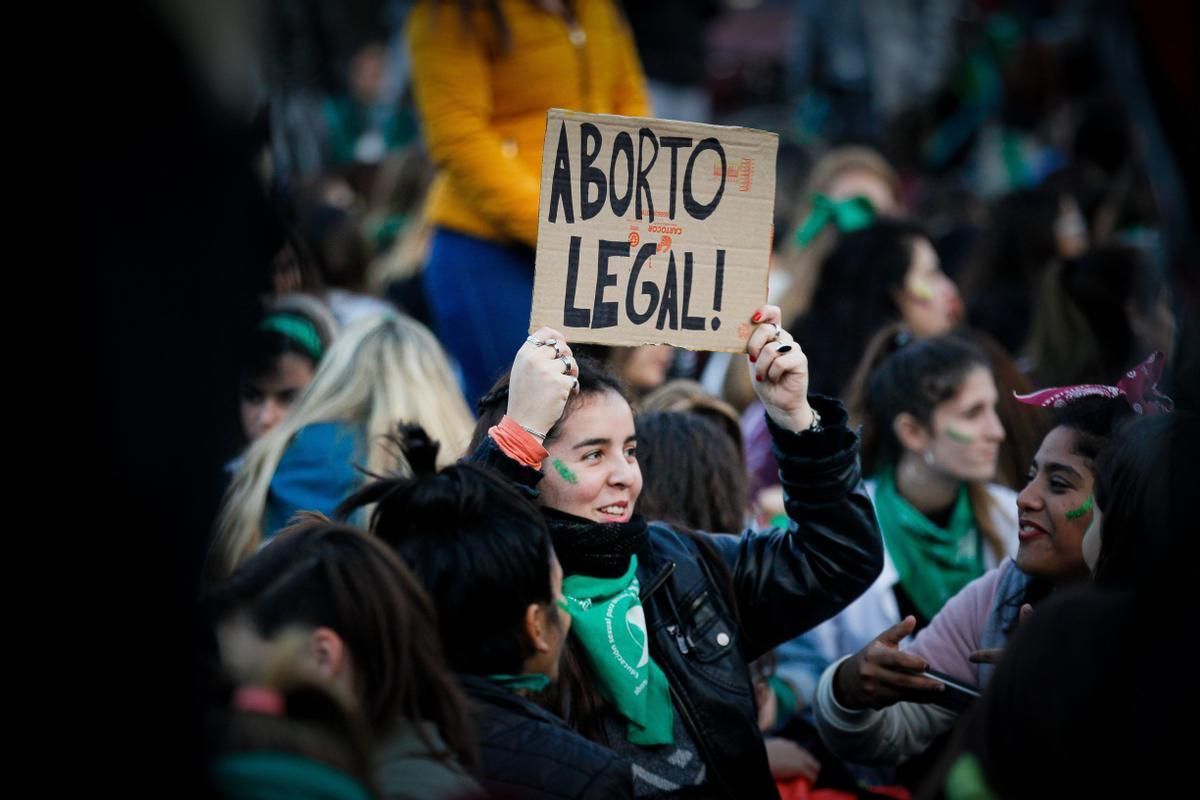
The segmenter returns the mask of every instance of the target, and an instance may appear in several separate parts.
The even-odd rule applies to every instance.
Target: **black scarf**
[[[565,576],[580,574],[595,577],[618,577],[628,569],[630,556],[639,552],[648,541],[647,521],[635,513],[627,523],[601,523],[543,506],[542,511],[548,525],[554,547]]]

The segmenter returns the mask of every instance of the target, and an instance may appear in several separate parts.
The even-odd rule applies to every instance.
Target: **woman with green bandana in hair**
[[[918,339],[950,333],[960,321],[962,307],[955,284],[944,273],[927,232],[911,221],[882,217],[866,227],[841,234],[823,262],[810,309],[790,325],[807,345],[814,391],[846,400],[851,377],[880,328],[900,322]],[[760,409],[751,403],[742,417],[751,481],[751,500],[770,517],[778,513],[776,464],[773,460]]]
[[[809,311],[824,264],[842,236],[870,226],[878,217],[900,217],[905,213],[900,196],[900,178],[880,153],[862,146],[842,146],[828,151],[813,164],[799,192],[779,192],[776,209],[777,229],[781,234],[773,257],[768,302],[779,304],[783,321],[795,320]],[[720,394],[740,411],[754,400],[753,386],[735,360],[725,354],[713,353],[705,370],[724,371],[724,379]],[[794,208],[787,208],[788,202],[797,204]],[[704,378],[705,385],[710,387],[709,378]],[[782,232],[793,231],[789,237]]]
[[[830,666],[822,675],[815,699],[816,722],[824,741],[839,757],[859,763],[893,765],[921,753],[953,727],[962,709],[941,681],[922,674],[930,669],[968,686],[986,688],[1004,648],[1020,621],[1052,592],[1087,581],[1090,576],[1083,552],[1084,535],[1095,518],[1095,463],[1122,424],[1137,415],[1170,411],[1170,400],[1158,393],[1156,384],[1163,368],[1161,354],[1154,355],[1124,376],[1116,386],[1088,385],[1048,389],[1018,398],[1024,403],[1054,410],[1056,425],[1045,437],[1030,467],[1028,482],[1017,497],[1020,542],[1017,555],[973,581],[951,599],[911,643],[903,642],[913,631],[915,620],[911,615],[881,633],[868,646]]]
[[[225,496],[206,566],[211,580],[223,578],[284,527],[297,511],[317,511],[327,514],[365,482],[365,474],[407,473],[404,458],[393,451],[387,439],[401,422],[420,424],[443,444],[443,464],[454,461],[470,434],[471,418],[443,349],[426,328],[405,315],[398,313],[363,319],[344,329],[324,357],[307,389],[300,395],[288,416],[249,448]]]
[[[799,202],[794,218],[797,222],[790,242],[781,247],[780,261],[791,279],[780,305],[785,319],[792,319],[807,311],[824,261],[836,244],[840,236],[868,226],[878,217],[897,217],[906,214],[900,195],[900,179],[895,170],[877,151],[861,146],[842,146],[828,151],[815,162],[798,196]]]
[[[242,426],[247,442],[252,444],[283,419],[298,396],[309,384],[323,356],[331,345],[338,328],[336,321],[321,301],[302,295],[285,295],[274,302],[267,314],[255,328],[244,345],[245,356],[241,370],[239,404]],[[235,471],[240,461],[231,464],[230,472]]]
[[[790,514],[786,527],[731,535],[696,532],[643,518],[635,511],[643,483],[633,414],[619,384],[598,364],[576,359],[559,332],[540,328],[517,353],[511,373],[481,400],[473,460],[501,471],[539,503],[565,576],[562,589],[573,621],[561,676],[548,701],[576,730],[631,760],[635,796],[663,798],[777,798],[761,733],[749,664],[773,647],[838,612],[875,579],[882,560],[881,543],[859,473],[857,440],[838,401],[808,393],[808,364],[800,345],[780,326],[779,308],[767,305],[750,317],[745,365],[768,416]]]

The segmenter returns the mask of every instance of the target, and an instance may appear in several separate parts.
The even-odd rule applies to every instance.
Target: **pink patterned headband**
[[[1048,408],[1061,408],[1079,399],[1093,396],[1109,398],[1124,397],[1137,415],[1152,415],[1169,412],[1174,409],[1173,400],[1158,391],[1157,384],[1164,369],[1164,357],[1162,352],[1155,352],[1135,368],[1129,371],[1113,386],[1097,384],[1088,384],[1050,388],[1024,395],[1014,393],[1015,398],[1021,403]]]

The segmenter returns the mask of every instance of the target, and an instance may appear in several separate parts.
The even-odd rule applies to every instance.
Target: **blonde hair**
[[[284,420],[251,445],[225,496],[209,558],[209,572],[215,579],[229,575],[239,563],[255,553],[263,538],[262,524],[272,477],[293,437],[306,425],[339,420],[361,426],[368,451],[365,468],[375,475],[411,473],[403,455],[386,440],[402,421],[422,425],[432,438],[440,442],[439,467],[453,463],[463,452],[474,424],[442,346],[425,327],[401,313],[362,319],[343,330],[323,359],[313,379]]]
[[[886,182],[895,194],[899,194],[900,186],[899,177],[895,170],[880,153],[869,147],[854,145],[833,148],[825,153],[814,165],[806,182],[808,193],[826,191],[835,177],[851,169],[867,171],[876,174]],[[805,196],[804,202],[808,208],[803,210],[811,211],[811,197]]]

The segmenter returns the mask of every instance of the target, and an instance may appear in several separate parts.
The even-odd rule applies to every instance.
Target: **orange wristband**
[[[489,429],[489,435],[499,448],[512,459],[535,469],[541,469],[542,461],[550,454],[535,437],[509,416],[505,415],[498,424]]]

